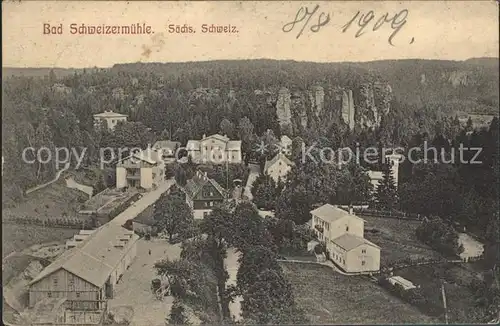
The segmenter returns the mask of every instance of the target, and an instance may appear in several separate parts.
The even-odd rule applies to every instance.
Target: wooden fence
[[[412,214],[399,212],[385,211],[369,209],[353,209],[353,212],[360,216],[373,217],[389,218],[409,220],[422,221],[426,219],[426,217],[419,214]]]

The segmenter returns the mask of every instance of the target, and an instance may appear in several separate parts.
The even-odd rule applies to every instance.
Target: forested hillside
[[[110,68],[58,69],[4,68],[2,115],[2,154],[5,158],[3,187],[7,200],[16,201],[26,189],[53,177],[56,169],[52,162],[28,164],[22,162],[21,155],[26,147],[48,147],[87,148],[86,165],[97,163],[99,147],[125,147],[142,146],[161,138],[175,139],[184,144],[190,139],[198,139],[204,134],[219,132],[243,141],[243,150],[248,153],[255,137],[262,137],[269,128],[276,138],[285,133],[292,138],[301,137],[308,145],[318,141],[334,148],[352,145],[356,142],[363,146],[398,146],[421,145],[423,140],[445,139],[450,142],[475,126],[460,124],[457,114],[479,113],[492,115],[498,112],[498,58],[480,58],[463,61],[414,60],[380,61],[361,63],[319,63],[265,60],[216,61],[188,63],[150,63],[118,64]],[[111,110],[129,115],[129,123],[120,126],[112,133],[94,131],[93,114]],[[456,183],[457,187],[474,201],[483,189]],[[425,210],[424,203],[404,202],[408,210],[417,211]],[[478,135],[478,142],[489,142],[495,129]],[[495,209],[490,202],[487,217]]]

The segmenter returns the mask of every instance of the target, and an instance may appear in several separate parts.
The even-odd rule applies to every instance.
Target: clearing
[[[21,201],[14,206],[2,209],[2,217],[6,217],[13,218],[17,217],[26,218],[37,218],[42,220],[52,218],[57,218],[70,217],[74,218],[78,217],[78,212],[80,205],[88,199],[88,195],[76,189],[71,189],[66,187],[66,182],[64,178],[60,178],[57,182],[53,183],[44,188],[29,194]]]
[[[365,228],[364,237],[381,247],[381,266],[407,258],[415,259],[422,258],[441,258],[442,256],[430,247],[418,240],[415,233],[416,228],[420,225],[421,221],[406,220],[393,218],[369,217],[361,216],[365,221]],[[379,232],[372,232],[374,230]]]
[[[15,251],[19,252],[31,246],[51,242],[59,242],[63,243],[68,239],[80,231],[76,229],[56,228],[33,225],[21,225],[6,223],[2,224],[2,225],[2,256],[3,258]]]
[[[292,285],[296,300],[299,306],[304,309],[311,324],[372,324],[437,323],[437,320],[423,314],[416,308],[393,296],[364,276],[346,276],[336,273],[329,267],[311,264],[293,263],[281,263],[285,275]]]

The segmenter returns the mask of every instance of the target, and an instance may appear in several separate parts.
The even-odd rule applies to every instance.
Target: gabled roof
[[[193,198],[199,193],[203,186],[209,183],[222,195],[220,196],[226,197],[226,193],[225,189],[220,186],[216,181],[205,176],[198,172],[200,174],[195,176],[191,179],[187,181],[186,185],[182,188],[188,197]]]
[[[345,234],[333,240],[332,241],[339,246],[347,251],[349,251],[360,246],[361,245],[365,244],[380,249],[380,247],[373,243],[363,238],[356,236],[352,234]]]
[[[278,154],[274,156],[271,160],[265,162],[264,171],[266,171],[272,166],[276,163],[281,160],[282,161],[286,164],[292,166],[295,164],[282,153],[278,153]]]
[[[212,135],[208,135],[210,136],[204,137],[202,139],[203,141],[211,138],[214,138],[224,142],[228,142],[229,140],[230,139],[226,136],[225,136],[218,134],[214,134]]]
[[[118,244],[120,238],[130,237],[125,247],[126,248],[138,240],[138,236],[132,232],[118,225],[109,223],[97,229],[85,240],[80,245],[65,252],[60,256],[51,264],[44,269],[36,278],[31,281],[30,285],[37,282],[58,270],[63,269],[92,284],[98,287],[102,287],[110,275],[126,253],[123,247],[116,247],[115,244]]]
[[[316,216],[325,221],[331,223],[346,217],[358,219],[363,220],[355,215],[351,214],[350,214],[346,211],[330,204],[326,204],[309,212],[313,215]]]
[[[153,149],[149,148],[148,149],[139,151],[129,156],[122,159],[119,163],[123,163],[124,161],[132,158],[141,161],[151,164],[155,164],[159,163],[160,157],[159,152]]]
[[[118,113],[111,111],[106,111],[101,113],[95,114],[94,113],[94,117],[103,118],[115,118],[128,117],[128,115],[126,115]]]
[[[284,136],[281,136],[280,140],[282,144],[291,144],[293,142],[291,138],[290,138],[286,135],[282,135]]]

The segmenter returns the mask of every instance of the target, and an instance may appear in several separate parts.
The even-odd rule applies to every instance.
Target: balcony
[[[127,174],[127,178],[126,176],[127,179],[135,180],[139,180],[140,178],[140,174]]]

